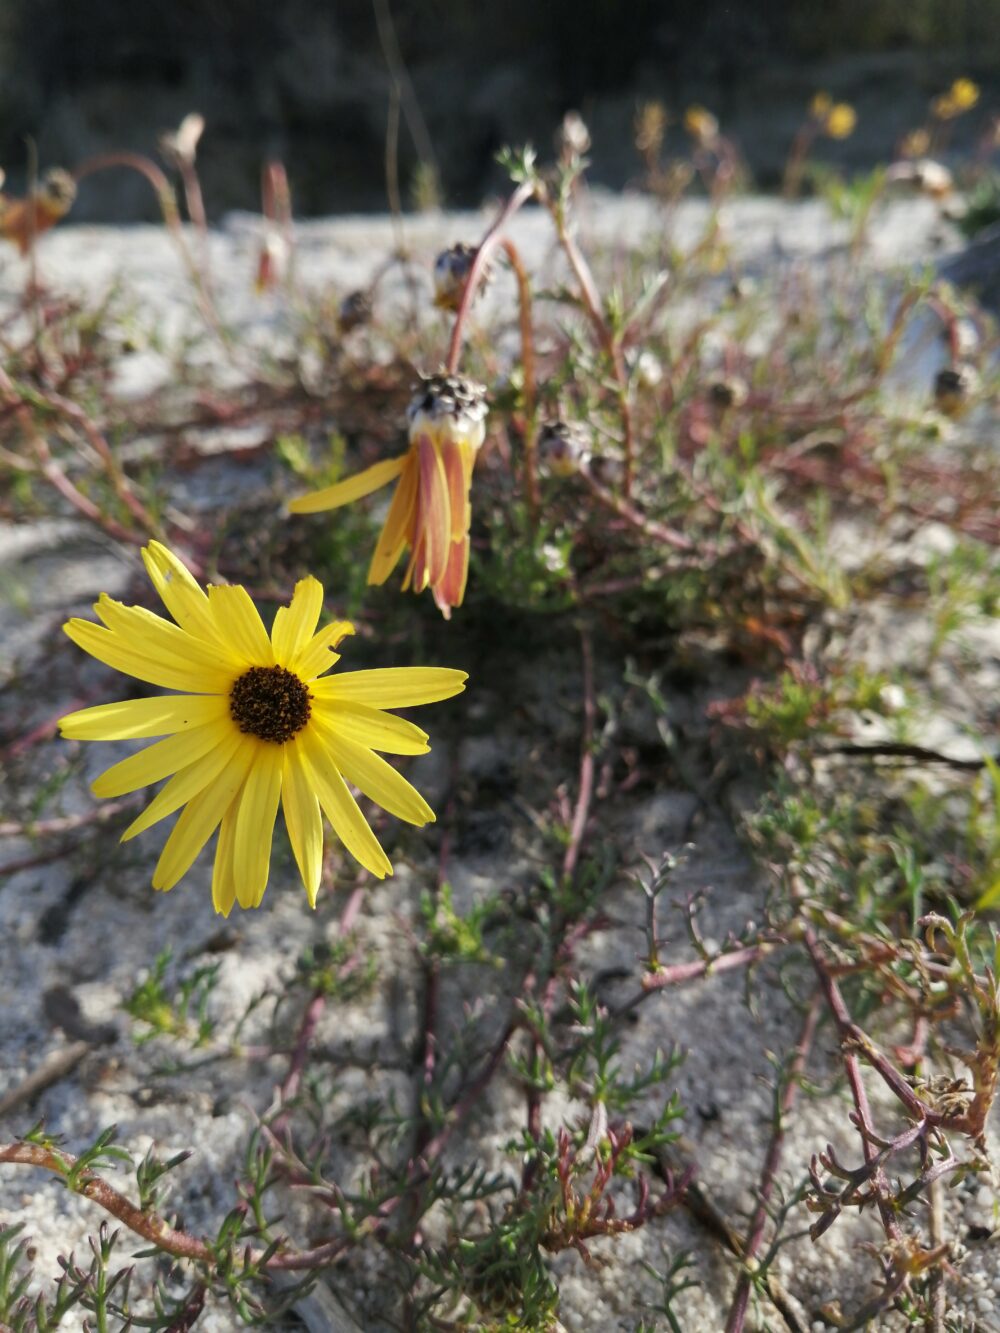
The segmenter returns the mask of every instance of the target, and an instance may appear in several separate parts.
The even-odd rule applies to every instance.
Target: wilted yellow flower
[[[846,103],[837,103],[831,107],[825,119],[823,128],[826,135],[834,139],[845,139],[852,134],[856,126],[856,114],[852,106]]]
[[[297,582],[291,604],[277,611],[269,634],[244,587],[236,586],[201,588],[177,556],[155,541],[142,551],[147,571],[173,622],[139,606],[128,607],[102,594],[94,608],[102,624],[73,618],[63,628],[75,644],[108,666],[154,685],[184,693],[105,704],[69,714],[59,722],[62,736],[80,740],[163,739],[112,766],[91,785],[96,796],[113,797],[170,779],[121,837],[125,842],[181,808],[153,873],[153,888],[168,890],[183,876],[218,828],[212,887],[213,904],[225,916],[236,901],[244,908],[259,906],[267,884],[274,824],[281,804],[291,845],[310,904],[314,906],[321,876],[323,845],[322,810],[349,853],[377,878],[392,874],[392,867],[347,786],[348,781],[390,813],[420,827],[435,817],[418,792],[376,752],[419,755],[429,749],[424,731],[384,710],[434,702],[462,691],[466,673],[439,668],[395,668],[326,674],[339,659],[335,649],[354,626],[341,620],[316,629],[323,604],[323,587],[311,576]]]
[[[809,110],[810,116],[819,121],[825,121],[833,106],[833,102],[831,96],[823,90],[815,94],[810,103]]]
[[[419,594],[429,587],[445,619],[464,597],[468,568],[471,515],[470,492],[474,461],[485,436],[486,388],[457,376],[436,375],[423,378],[408,408],[409,450],[399,457],[381,461],[342,482],[290,502],[291,513],[315,513],[346,505],[400,478],[368,572],[368,584],[384,584],[407,547],[412,552],[402,586]]]
[[[684,117],[684,128],[701,146],[710,146],[717,140],[719,133],[719,123],[717,119],[710,111],[699,105],[693,105],[686,110]]]

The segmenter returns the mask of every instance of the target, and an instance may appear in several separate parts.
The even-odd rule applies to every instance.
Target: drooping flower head
[[[685,131],[703,148],[710,148],[718,141],[720,130],[718,119],[704,107],[699,105],[693,105],[686,110],[683,120]]]
[[[429,587],[445,619],[463,601],[467,577],[471,516],[470,493],[474,461],[485,436],[486,388],[462,377],[442,374],[424,377],[416,389],[407,410],[409,449],[404,455],[377,463],[344,481],[292,501],[289,506],[292,513],[314,513],[336,508],[369,494],[398,478],[397,486],[368,572],[368,584],[380,585],[386,581],[407,549],[411,553],[402,586],[419,594]]]
[[[50,168],[27,198],[13,198],[0,195],[0,235],[17,245],[21,254],[26,256],[37,237],[52,227],[68,213],[76,199],[77,187],[70,173],[61,168]]]
[[[478,253],[477,248],[460,241],[440,252],[436,257],[433,268],[434,303],[438,308],[457,313],[474,262]],[[492,266],[487,262],[477,281],[477,296],[489,285],[493,277]]]
[[[419,827],[434,819],[434,813],[416,790],[376,752],[405,755],[428,751],[426,732],[385,710],[444,700],[464,689],[465,672],[439,668],[391,668],[327,674],[340,658],[335,649],[354,626],[341,620],[316,629],[323,605],[323,587],[312,576],[297,582],[290,605],[277,611],[269,634],[247,592],[240,586],[212,586],[205,593],[174,553],[155,541],[142,552],[147,571],[173,622],[142,607],[128,607],[102,594],[94,608],[102,624],[74,618],[63,627],[73,642],[106,665],[154,685],[183,693],[117,702],[70,713],[59,722],[63,737],[80,740],[162,739],[112,766],[91,785],[97,797],[114,797],[169,779],[122,836],[124,842],[181,809],[153,873],[153,888],[168,890],[179,881],[218,828],[212,887],[215,910],[227,916],[235,901],[245,908],[259,906],[268,881],[273,830],[280,804],[299,871],[312,907],[320,884],[323,848],[322,811],[349,853],[377,878],[392,874],[392,867],[348,787],[350,783],[390,813]]]

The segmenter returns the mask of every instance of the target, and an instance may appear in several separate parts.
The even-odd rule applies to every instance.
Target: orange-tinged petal
[[[435,602],[446,620],[450,619],[451,609],[462,604],[464,597],[468,572],[470,538],[466,535],[462,540],[453,542],[450,548],[448,563],[443,577],[439,583],[433,586],[433,594]]]
[[[448,487],[440,452],[428,435],[421,435],[416,443],[419,470],[416,520],[418,543],[422,539],[420,558],[414,568],[414,587],[417,592],[423,591],[428,585],[437,583],[443,575],[447,562],[451,531],[451,522]]]
[[[468,535],[471,523],[470,494],[474,461],[474,454],[471,446],[464,442],[446,439],[442,445],[442,459],[448,487],[451,518],[451,540],[456,543]]]

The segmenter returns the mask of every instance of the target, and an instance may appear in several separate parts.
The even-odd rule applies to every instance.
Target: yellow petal
[[[253,748],[249,742],[244,742],[236,757],[219,780],[211,784],[193,798],[184,808],[169,836],[156,866],[152,882],[154,889],[170,890],[191,866],[231,805],[253,756]]]
[[[178,809],[211,783],[215,781],[234,757],[245,740],[233,726],[227,740],[215,746],[195,762],[175,773],[145,809],[120,837],[122,842],[128,841]]]
[[[312,727],[306,727],[297,739],[307,765],[308,776],[318,796],[320,803],[336,834],[350,854],[376,877],[380,879],[392,874],[392,866],[374,835],[332,758]]]
[[[221,692],[227,685],[217,685],[219,680],[232,682],[231,672],[238,664],[238,659],[228,647],[217,641],[211,642],[198,638],[145,608],[124,605],[103,593],[93,609],[109,629],[142,654],[156,658],[162,657],[187,665],[192,681],[198,682],[190,686],[193,692],[208,693]],[[207,678],[213,681],[212,685],[200,683]]]
[[[99,798],[116,797],[159,781],[195,762],[215,747],[225,743],[233,730],[226,722],[216,722],[168,737],[111,766],[91,784],[91,792]]]
[[[398,667],[339,673],[313,683],[310,688],[315,698],[339,702],[356,702],[379,708],[400,708],[441,701],[462,692],[468,673],[459,670],[433,667]]]
[[[293,664],[288,668],[302,679],[310,682],[332,667],[339,659],[339,655],[334,650],[346,636],[354,634],[354,627],[351,622],[342,621],[330,623],[311,638],[304,649],[293,659]]]
[[[199,637],[212,641],[218,637],[210,611],[207,596],[188,570],[173,552],[158,542],[152,541],[141,553],[148,574],[165,606],[178,625]]]
[[[75,617],[63,625],[64,632],[79,647],[109,667],[159,687],[196,693],[228,693],[234,678],[234,672],[209,672],[192,669],[188,663],[171,655],[143,652],[106,628]]]
[[[302,514],[319,512],[343,506],[367,495],[387,484],[401,473],[406,458],[405,454],[396,458],[381,461],[345,480],[334,485],[298,498],[289,503],[289,512]]]
[[[291,845],[308,898],[310,906],[314,908],[321,878],[323,851],[323,831],[318,798],[312,787],[297,744],[295,738],[283,747],[282,806]]]
[[[246,589],[238,585],[226,585],[209,587],[209,603],[216,623],[227,645],[247,664],[260,666],[272,666],[275,660],[271,642],[260,616]]]
[[[222,695],[171,695],[143,699],[127,700],[93,707],[73,712],[59,720],[60,732],[64,737],[81,740],[127,740],[169,735],[224,718],[228,713],[228,699]]]
[[[395,754],[423,754],[429,750],[427,733],[407,720],[366,705],[354,703],[338,704],[316,700],[313,705],[317,718],[328,725],[334,732],[373,750]]]
[[[323,605],[323,587],[315,578],[308,576],[296,584],[290,607],[280,607],[274,617],[271,636],[275,659],[278,665],[291,669],[289,664],[307,645],[314,633]]]
[[[318,727],[332,759],[346,779],[382,808],[404,820],[419,827],[435,820],[434,812],[417,790],[388,763],[370,750],[330,731],[323,727]]]
[[[412,543],[418,481],[418,468],[416,454],[411,452],[407,457],[407,462],[394,495],[368,571],[367,582],[371,585],[382,585],[390,575],[407,545]]]
[[[237,816],[234,858],[234,873],[237,898],[243,908],[259,906],[268,880],[272,839],[280,796],[283,764],[282,746],[266,742],[256,744],[253,762],[244,785]]]
[[[239,796],[231,804],[222,818],[213,866],[212,889],[213,905],[217,913],[228,918],[235,900],[235,883],[233,871],[233,860],[235,841],[236,818]]]

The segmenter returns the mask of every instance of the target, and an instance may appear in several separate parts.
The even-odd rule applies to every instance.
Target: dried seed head
[[[161,154],[170,164],[177,166],[192,166],[195,162],[197,147],[205,127],[205,119],[200,113],[192,112],[185,116],[176,131],[162,133],[159,138],[159,146]]]
[[[37,189],[37,197],[54,216],[61,217],[68,213],[76,199],[77,189],[75,181],[68,171],[55,167],[46,171]]]
[[[271,743],[284,743],[304,727],[309,719],[311,697],[305,684],[294,674],[279,666],[251,668],[236,680],[230,693],[230,712],[240,731]]]
[[[372,314],[372,302],[370,294],[366,290],[358,289],[346,295],[341,301],[338,309],[337,320],[338,328],[341,333],[347,333],[358,327],[368,323]]]
[[[591,148],[591,139],[588,127],[577,111],[571,110],[565,114],[555,136],[555,146],[558,158],[564,162],[583,157]]]
[[[426,431],[442,434],[478,449],[485,438],[485,422],[488,410],[485,386],[457,375],[438,374],[423,377],[418,385],[414,386],[413,395],[407,409],[407,420],[411,440]]]
[[[663,380],[663,365],[659,358],[649,349],[643,349],[630,359],[630,367],[637,383],[641,388],[648,389],[656,388]]]
[[[712,407],[721,412],[744,405],[748,398],[749,390],[744,380],[736,376],[729,376],[715,380],[709,384],[707,392],[708,400]]]
[[[935,199],[943,199],[953,191],[953,178],[951,172],[942,164],[931,159],[924,158],[894,163],[886,172],[887,183],[917,191]]]
[[[255,289],[258,295],[275,288],[283,279],[287,273],[290,254],[290,249],[287,239],[273,227],[267,226],[261,240],[255,284]]]
[[[438,254],[433,267],[434,304],[439,308],[453,312],[457,311],[477,252],[477,248],[461,242],[453,245]],[[492,279],[492,268],[488,263],[480,276],[477,296]]]
[[[555,419],[543,423],[539,433],[538,446],[540,461],[550,475],[562,477],[570,476],[589,467],[592,454],[592,440],[588,428],[581,422]]]
[[[970,406],[970,399],[978,385],[978,378],[970,366],[944,367],[936,375],[934,383],[934,400],[937,410],[947,417],[956,418],[963,416]]]

